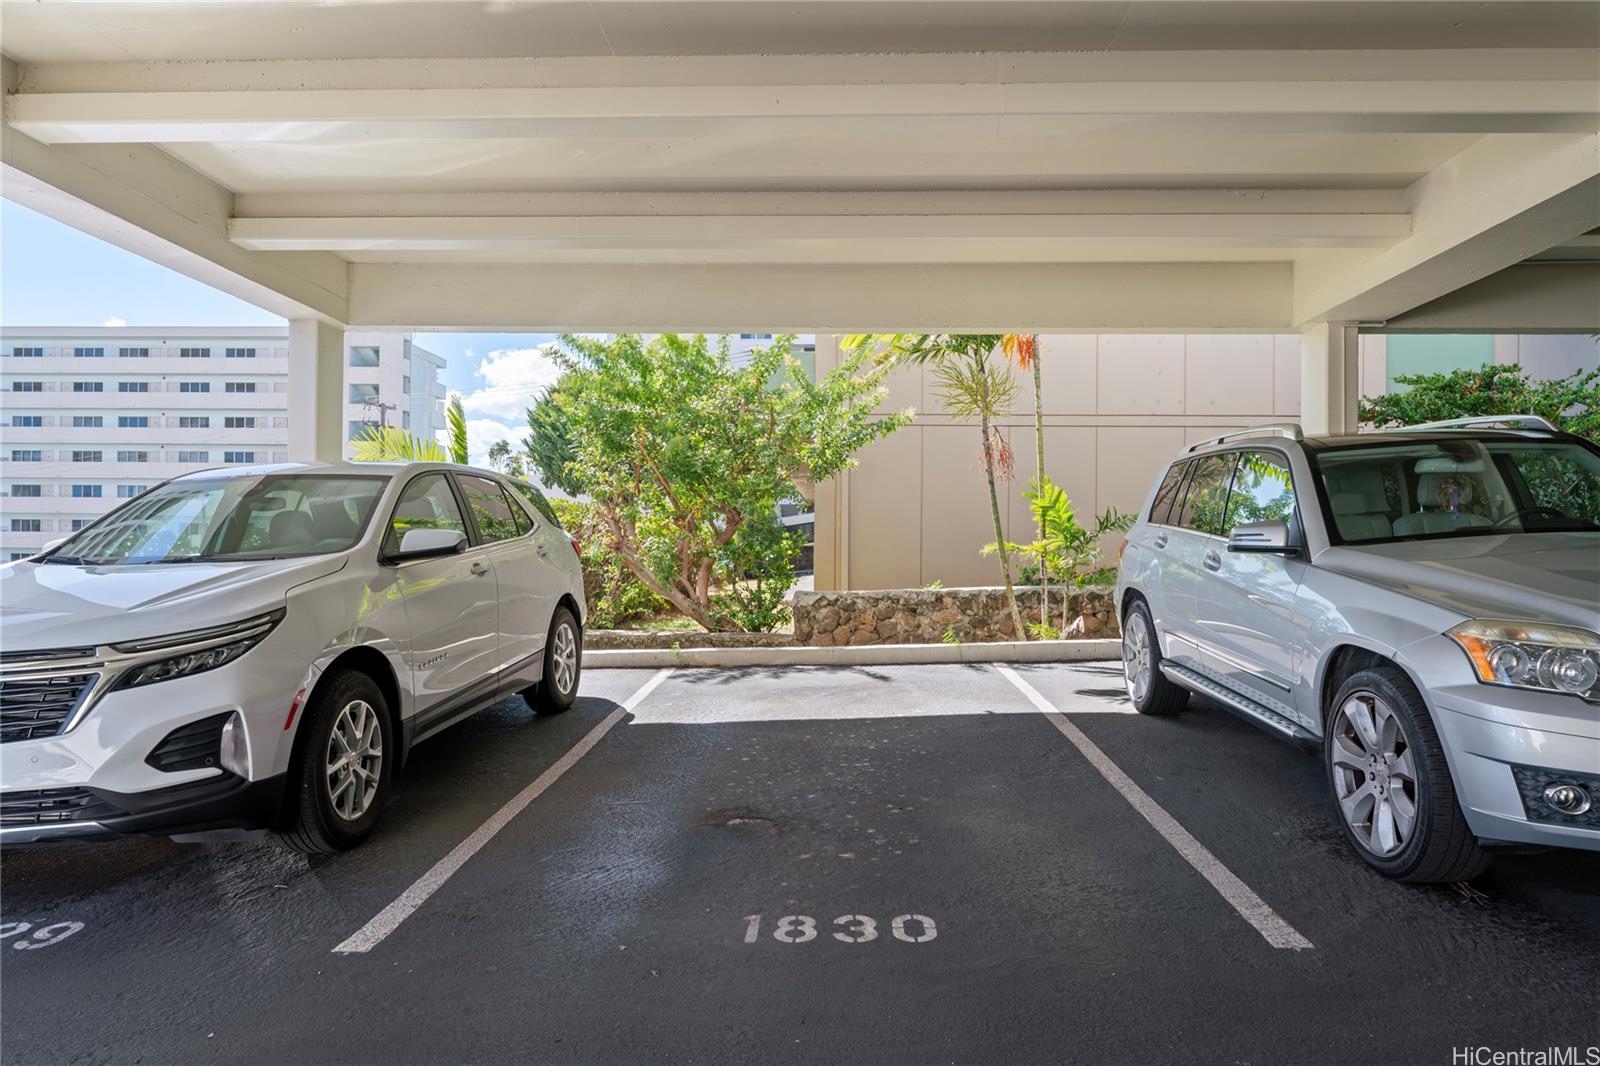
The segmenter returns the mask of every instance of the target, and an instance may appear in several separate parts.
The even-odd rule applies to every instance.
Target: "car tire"
[[[303,710],[302,737],[291,760],[285,824],[277,831],[278,841],[292,850],[311,855],[326,854],[355,847],[370,834],[388,794],[398,745],[387,702],[379,686],[365,673],[344,670],[322,680]],[[330,772],[328,768],[340,756],[352,760],[339,771]]]
[[[542,716],[561,713],[571,707],[576,697],[581,675],[582,644],[581,629],[571,610],[561,605],[554,614],[545,647],[543,673],[540,681],[522,692],[526,702],[535,713]]]
[[[1466,881],[1482,873],[1491,860],[1471,832],[1458,800],[1443,749],[1425,705],[1410,679],[1397,666],[1379,665],[1354,673],[1342,683],[1325,713],[1323,753],[1334,814],[1349,843],[1368,864],[1386,876],[1407,882],[1422,883]]]
[[[1167,679],[1160,668],[1162,658],[1154,624],[1147,605],[1143,599],[1135,598],[1123,618],[1122,633],[1124,672],[1130,700],[1139,713],[1154,716],[1168,716],[1178,713],[1187,706],[1190,692]]]

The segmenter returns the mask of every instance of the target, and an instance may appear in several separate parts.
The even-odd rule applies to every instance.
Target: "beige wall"
[[[1160,468],[1186,444],[1252,423],[1295,418],[1299,407],[1299,335],[1088,334],[1041,336],[1047,472],[1067,490],[1080,514],[1097,513],[1109,506],[1133,511],[1142,504]],[[975,426],[944,416],[929,371],[909,368],[894,372],[884,409],[917,408],[914,424],[864,450],[858,468],[818,489],[816,588],[877,588],[918,586],[938,580],[948,587],[997,583],[996,560],[980,556],[980,546],[994,539]],[[1002,513],[1010,540],[1026,539],[1030,519],[1020,492],[1035,472],[1031,380],[1022,378],[1016,405],[1002,427],[1015,453],[1015,480],[1001,486]],[[838,352],[830,337],[818,336],[818,371],[835,366]]]

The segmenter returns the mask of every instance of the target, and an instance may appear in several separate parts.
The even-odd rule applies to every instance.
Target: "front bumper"
[[[1406,649],[1407,664],[1418,674],[1451,769],[1458,799],[1473,833],[1483,841],[1561,847],[1600,851],[1600,809],[1579,817],[1564,816],[1543,801],[1542,786],[1556,781],[1591,785],[1600,779],[1600,706],[1572,696],[1482,684],[1473,679],[1464,655],[1450,638],[1440,636]],[[1600,795],[1594,795],[1596,808],[1600,808]]]
[[[228,773],[221,777],[129,795],[88,788],[13,790],[0,793],[0,846],[67,839],[136,834],[170,836],[268,828],[275,824],[281,811],[286,778],[284,774],[252,782]]]
[[[269,826],[275,819],[295,735],[286,718],[296,692],[311,680],[310,665],[281,648],[270,637],[234,661],[215,670],[132,689],[108,691],[66,733],[0,743],[0,841],[8,843],[110,833],[184,833]],[[223,720],[237,713],[244,726],[245,766],[227,770],[190,744],[177,752],[201,757],[171,760],[153,756],[178,731],[200,729],[209,720]]]

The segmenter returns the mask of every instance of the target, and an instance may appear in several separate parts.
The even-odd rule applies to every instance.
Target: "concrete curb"
[[[689,667],[717,668],[748,667],[904,665],[1003,662],[1067,662],[1119,660],[1122,646],[1117,639],[1085,639],[1077,640],[954,644],[915,644],[826,647],[799,646],[777,647],[585,650],[582,663],[591,669]]]

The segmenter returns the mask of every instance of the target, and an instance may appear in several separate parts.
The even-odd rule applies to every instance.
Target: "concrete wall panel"
[[[1097,367],[1097,413],[1104,415],[1158,414],[1182,414],[1184,402],[1184,336],[1155,334],[1104,334],[1099,337]]]
[[[849,473],[849,499],[848,556],[852,588],[915,587],[921,584],[921,541],[924,525],[921,451],[923,428],[914,425],[871,444],[859,454],[860,465]]]
[[[1191,415],[1237,415],[1273,411],[1275,402],[1274,385],[1274,336],[1210,334],[1187,336],[1185,348],[1185,413]]]

